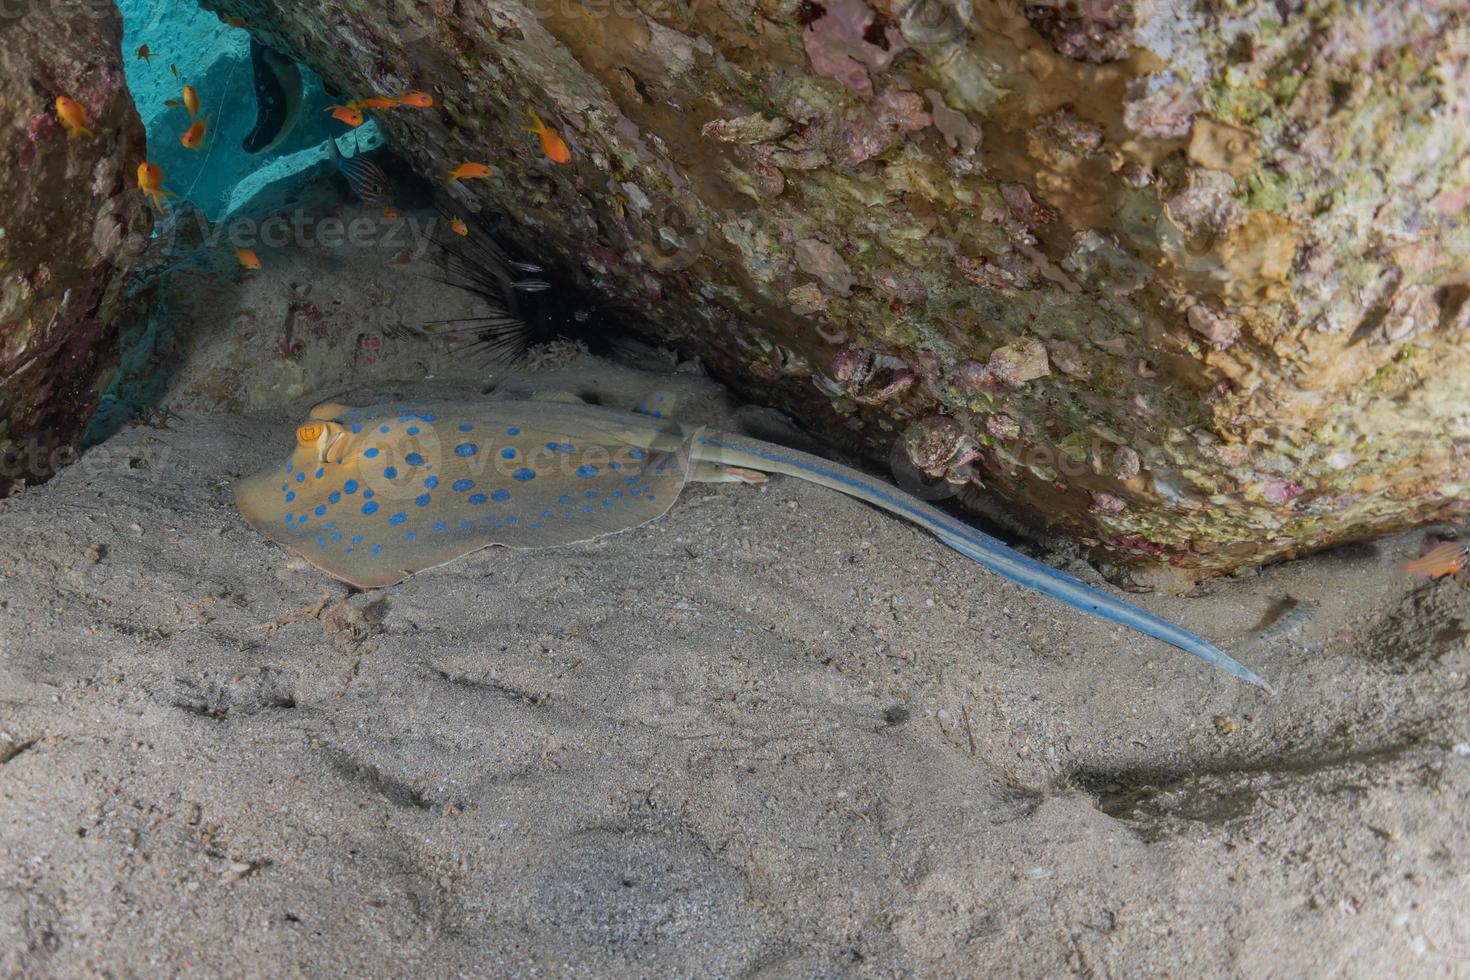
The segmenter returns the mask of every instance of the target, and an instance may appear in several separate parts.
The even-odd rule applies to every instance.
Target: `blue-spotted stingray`
[[[763,482],[768,474],[782,474],[822,485],[909,520],[955,550],[997,573],[1086,611],[1174,645],[1240,679],[1266,688],[1261,678],[1216,647],[1186,630],[1031,559],[890,484],[829,460],[739,435],[685,426],[667,418],[551,399],[547,400],[390,403],[357,409],[333,403],[318,405],[296,431],[296,446],[284,464],[250,476],[237,485],[236,500],[245,519],[263,534],[334,577],[363,588],[384,587],[494,544],[517,549],[553,548],[633,528],[657,519],[672,506],[687,482]]]

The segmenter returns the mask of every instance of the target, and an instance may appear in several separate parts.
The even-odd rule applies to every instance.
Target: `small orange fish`
[[[199,97],[196,89],[190,85],[185,85],[182,90],[183,102],[190,115],[191,119],[197,116],[200,106]]]
[[[91,130],[85,125],[88,121],[85,108],[74,100],[65,96],[59,96],[55,101],[55,108],[59,121],[68,134],[68,138],[74,138],[82,134],[91,135]]]
[[[136,50],[136,57],[147,62],[151,65],[152,52],[147,44],[143,44]]]
[[[246,21],[242,18],[232,15],[223,15],[223,21],[228,25],[238,29],[242,29],[248,26]]]
[[[384,217],[390,220],[396,220],[399,216],[398,212],[390,208],[384,208],[383,213]]]
[[[400,104],[399,100],[391,98],[371,98],[348,104],[354,108],[381,110],[386,110],[398,107]]]
[[[241,248],[236,250],[234,254],[240,265],[246,269],[253,270],[260,270],[262,267],[262,262],[254,251],[247,249]]]
[[[145,161],[138,166],[137,173],[138,188],[152,201],[154,206],[160,210],[164,210],[163,196],[176,196],[171,192],[163,189],[164,172],[158,165]]]
[[[432,95],[421,91],[412,91],[400,97],[397,101],[400,104],[417,108],[429,108],[435,106],[435,101]]]
[[[333,118],[353,128],[361,126],[365,120],[361,110],[353,105],[333,105],[324,110],[330,112]]]
[[[569,147],[556,131],[546,126],[535,112],[530,111],[533,125],[525,128],[529,132],[539,135],[542,148],[546,156],[554,163],[559,165],[569,163],[572,157]]]
[[[453,181],[469,178],[486,178],[492,175],[492,169],[489,165],[481,163],[463,163],[450,172],[449,179]]]
[[[184,147],[197,151],[202,145],[209,120],[208,116],[202,119],[196,120],[182,136],[180,142]]]
[[[465,222],[458,216],[453,216],[451,223],[451,228],[454,233],[459,236],[464,237],[468,236],[468,228]]]
[[[1418,558],[1404,563],[1400,567],[1400,574],[1405,576],[1418,575],[1426,575],[1434,579],[1455,574],[1462,570],[1470,558],[1470,543],[1449,541],[1440,543]]]

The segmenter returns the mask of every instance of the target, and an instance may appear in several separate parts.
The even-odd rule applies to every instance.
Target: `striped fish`
[[[375,208],[392,209],[394,205],[394,196],[392,182],[385,172],[359,151],[353,157],[347,157],[342,154],[335,139],[328,139],[333,162],[346,180],[355,196],[365,204]]]

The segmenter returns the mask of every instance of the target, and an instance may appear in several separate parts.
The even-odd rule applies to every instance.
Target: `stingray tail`
[[[706,432],[696,441],[696,459],[794,476],[843,492],[917,524],[960,553],[999,574],[1090,613],[1164,641],[1194,655],[1234,677],[1271,691],[1264,680],[1224,651],[1193,634],[1153,614],[1089,586],[1072,577],[1007,547],[1004,543],[965,524],[893,486],[845,466],[812,455],[728,433]]]

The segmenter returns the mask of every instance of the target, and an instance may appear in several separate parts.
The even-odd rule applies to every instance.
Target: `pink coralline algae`
[[[826,5],[824,15],[811,22],[801,36],[814,72],[835,79],[861,95],[871,95],[873,90],[868,69],[884,70],[907,46],[897,28],[879,24],[873,13],[862,0],[839,0]]]
[[[1297,483],[1277,480],[1266,483],[1262,495],[1269,502],[1276,504],[1286,503],[1305,493],[1305,488]]]

